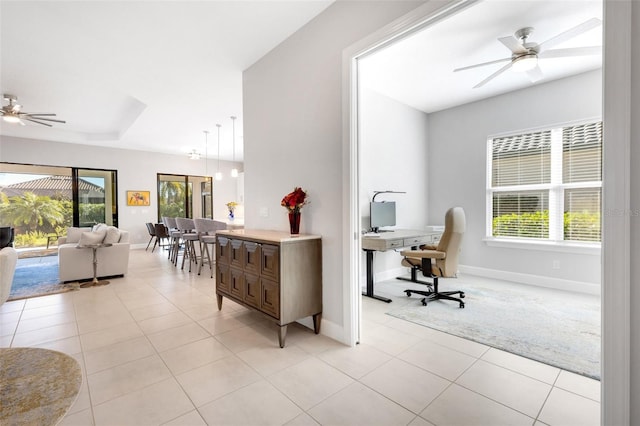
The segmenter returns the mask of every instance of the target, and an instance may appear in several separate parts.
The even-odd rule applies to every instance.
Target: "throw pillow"
[[[106,231],[107,225],[103,223],[97,223],[99,224],[95,224],[92,228],[92,232],[96,232],[105,229]]]
[[[119,242],[120,238],[120,231],[117,227],[113,226],[108,226],[106,229],[106,234],[103,243],[107,244],[111,244]]]
[[[86,232],[86,229],[84,229],[73,227],[69,227],[67,230],[67,238],[66,242],[69,243],[78,243],[83,232]]]
[[[77,245],[83,246],[99,244],[103,243],[106,233],[106,231],[99,231],[95,232],[83,232]]]

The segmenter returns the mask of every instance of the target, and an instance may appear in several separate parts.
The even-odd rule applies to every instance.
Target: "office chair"
[[[408,289],[404,292],[410,297],[413,293],[425,296],[422,300],[422,304],[426,306],[428,301],[441,299],[459,302],[459,307],[464,308],[465,304],[461,299],[465,297],[464,291],[438,291],[438,277],[455,277],[457,273],[459,249],[466,226],[465,211],[460,207],[452,207],[445,213],[445,228],[437,246],[422,245],[419,250],[408,250],[400,252],[404,258],[401,264],[412,268],[412,276],[415,276],[415,271],[421,271],[423,276],[431,278],[433,282],[428,291]],[[459,299],[452,296],[459,293]],[[435,264],[431,262],[435,258]]]

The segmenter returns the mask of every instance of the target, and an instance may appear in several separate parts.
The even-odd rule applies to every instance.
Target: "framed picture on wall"
[[[127,206],[150,206],[150,191],[126,191],[127,199]]]

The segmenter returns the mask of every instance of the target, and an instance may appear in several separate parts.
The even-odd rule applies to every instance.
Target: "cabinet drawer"
[[[218,237],[216,247],[216,262],[219,264],[229,264],[230,260],[230,239],[223,237]]]
[[[230,265],[237,268],[242,268],[244,263],[243,248],[243,240],[230,240]]]
[[[244,298],[244,276],[243,271],[235,268],[230,268],[230,280],[229,287],[230,294],[241,300],[245,299]]]
[[[245,271],[257,275],[260,273],[261,263],[261,245],[257,243],[253,242],[249,242],[245,241],[243,245],[244,249],[244,263],[243,267]]]
[[[280,319],[280,297],[279,284],[270,280],[262,279],[261,282],[261,310],[265,313],[272,316],[277,319]]]
[[[261,248],[261,271],[260,269],[261,276],[266,277],[275,281],[279,281],[279,247],[277,246],[264,244]]]
[[[216,269],[216,285],[217,291],[222,292],[226,294],[230,294],[230,283],[231,279],[229,266],[218,262]]]
[[[432,242],[432,238],[429,236],[422,236],[418,237],[406,238],[404,240],[404,245],[405,247],[412,246],[417,246],[423,244],[427,244]]]
[[[245,274],[244,277],[245,288],[244,295],[244,301],[248,304],[256,308],[260,309],[261,299],[261,286],[259,277],[257,275],[249,274]]]
[[[387,242],[387,247],[390,248],[398,248],[403,247],[403,240],[401,239],[397,239],[399,240],[391,240]]]

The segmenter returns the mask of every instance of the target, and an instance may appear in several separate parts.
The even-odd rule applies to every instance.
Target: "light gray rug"
[[[393,286],[398,297],[390,306],[389,315],[432,328],[599,380],[601,342],[600,297],[553,290],[531,286],[509,284],[499,281],[492,282],[481,278],[475,281],[470,277],[456,279],[440,279],[440,290],[461,290],[466,293],[464,309],[460,309],[457,302],[440,300],[431,302],[426,307],[421,304],[419,295],[412,295],[410,299],[405,296],[406,305],[401,298],[402,290],[408,288],[427,288],[395,280]]]

